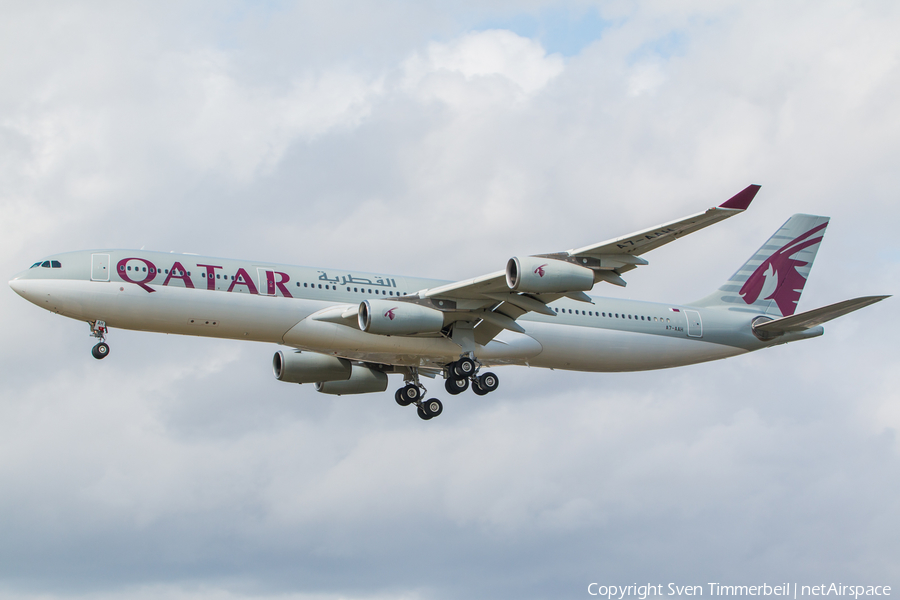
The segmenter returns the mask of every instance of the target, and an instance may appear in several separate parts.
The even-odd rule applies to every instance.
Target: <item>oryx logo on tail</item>
[[[823,223],[796,238],[776,251],[758,266],[742,287],[739,292],[746,304],[753,304],[759,299],[775,301],[783,316],[793,315],[807,279],[797,270],[810,263],[792,257],[803,250],[821,242],[823,236],[812,237],[827,227],[827,223]]]

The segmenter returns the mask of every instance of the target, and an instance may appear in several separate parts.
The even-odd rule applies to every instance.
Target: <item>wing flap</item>
[[[451,299],[481,299],[489,294],[509,291],[505,281],[506,275],[504,270],[489,274],[421,291],[417,294],[422,298],[432,298],[441,297]]]

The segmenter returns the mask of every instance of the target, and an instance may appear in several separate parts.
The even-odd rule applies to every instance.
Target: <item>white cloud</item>
[[[409,93],[424,99],[437,99],[455,108],[507,107],[523,101],[543,88],[565,69],[561,55],[547,55],[539,43],[505,30],[488,30],[466,34],[448,43],[431,42],[423,54],[416,53],[404,62],[404,88]]]
[[[527,37],[503,30],[473,31],[487,11],[509,12],[505,5],[460,9],[430,4],[268,6],[262,15],[251,5],[111,9],[106,5],[15,12],[1,25],[0,46],[20,58],[0,66],[0,260],[10,275],[51,251],[104,246],[187,250],[258,259],[462,279],[497,269],[513,254],[553,251],[612,237],[714,205],[751,182],[765,185],[750,212],[646,256],[652,264],[628,274],[628,289],[596,289],[597,294],[683,301],[698,297],[723,281],[792,212],[820,212],[834,217],[801,304],[806,309],[858,295],[892,292],[900,273],[895,235],[898,129],[897,10],[893,5],[647,4],[600,7],[610,23],[599,39],[565,62]],[[9,291],[0,300],[6,320],[0,358],[0,577],[8,597],[566,597],[602,575],[613,583],[698,577],[891,580],[897,576],[897,426],[893,299],[828,325],[825,337],[713,364],[654,374],[583,374],[522,369],[499,370],[501,388],[491,397],[448,400],[442,418],[424,424],[386,395],[337,399],[271,379],[271,347],[114,330],[109,359],[90,359],[86,325],[41,312]],[[683,42],[674,53],[663,43],[674,31]]]

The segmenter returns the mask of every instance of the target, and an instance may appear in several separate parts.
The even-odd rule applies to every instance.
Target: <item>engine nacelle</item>
[[[358,314],[359,329],[366,332],[383,335],[407,335],[419,333],[432,333],[439,332],[444,325],[444,316],[441,311],[409,302],[399,302],[383,300],[366,300],[360,304]]]
[[[360,366],[352,366],[352,373],[346,381],[329,381],[316,383],[316,390],[322,393],[337,395],[383,392],[388,388],[388,376],[383,372]]]
[[[331,356],[313,353],[286,352],[278,351],[273,358],[273,370],[277,380],[292,383],[314,383],[326,381],[332,381],[347,380],[351,377],[352,367],[348,360]]]
[[[506,281],[510,290],[529,293],[560,293],[591,290],[594,284],[594,274],[591,269],[568,262],[538,257],[513,257],[508,261],[506,269]]]

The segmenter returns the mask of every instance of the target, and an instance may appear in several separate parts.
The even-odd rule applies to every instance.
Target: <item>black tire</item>
[[[478,376],[478,384],[481,389],[488,393],[496,390],[499,384],[498,378],[493,372],[488,372]]]
[[[398,404],[402,406],[407,406],[420,398],[420,392],[418,387],[414,385],[407,385],[402,388],[398,389],[395,395],[395,399]]]
[[[423,403],[423,411],[431,418],[437,417],[441,414],[443,410],[443,406],[440,400],[433,398],[429,399]]]
[[[459,378],[466,378],[472,375],[476,370],[476,366],[473,360],[467,357],[462,357],[452,365],[451,371]]]
[[[106,357],[109,353],[109,347],[105,342],[101,342],[92,347],[92,356],[96,359],[102,359]]]
[[[473,382],[472,386],[472,390],[476,395],[483,396],[489,393],[489,392],[480,387],[480,386],[477,380]]]
[[[423,420],[429,420],[433,417],[425,412],[421,406],[420,406],[418,407],[417,408],[417,413],[419,417]]]
[[[457,395],[467,390],[469,386],[469,380],[464,378],[458,379],[452,377],[445,379],[445,388],[448,393],[452,395]]]

